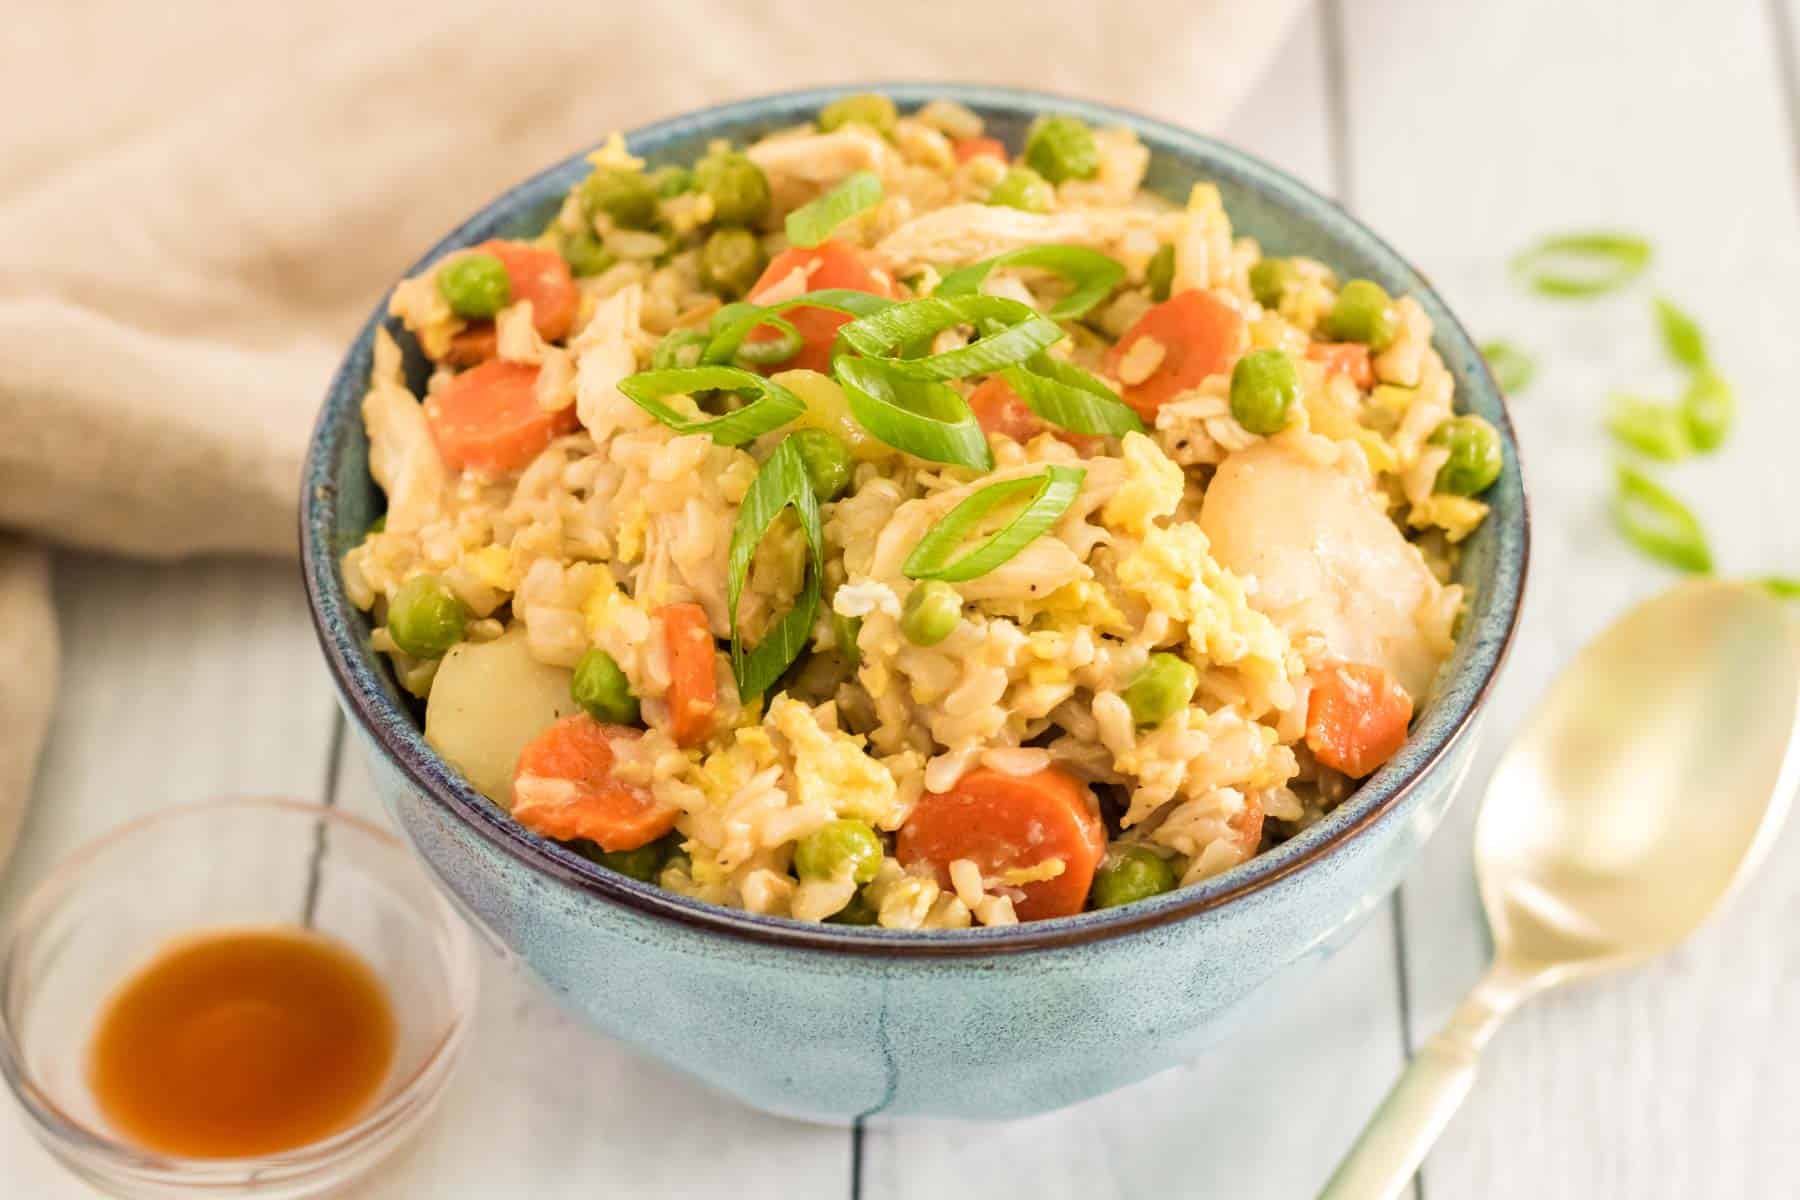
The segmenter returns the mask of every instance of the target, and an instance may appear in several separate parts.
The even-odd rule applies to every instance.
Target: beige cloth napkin
[[[614,129],[745,95],[854,79],[962,79],[1038,87],[1105,100],[1202,128],[1219,122],[1277,49],[1302,0],[1160,0],[1124,6],[1086,0],[878,3],[734,0],[533,5],[487,0],[392,6],[340,0],[287,4],[101,2],[23,5],[0,41],[0,248],[0,524],[29,538],[0,538],[0,866],[11,848],[53,702],[56,653],[44,543],[53,542],[165,559],[205,553],[292,554],[296,487],[306,435],[340,348],[386,285],[443,231],[506,185]]]

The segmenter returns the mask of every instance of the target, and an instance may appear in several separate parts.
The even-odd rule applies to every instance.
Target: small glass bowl
[[[339,1187],[374,1167],[422,1126],[441,1094],[462,1049],[478,996],[478,957],[469,928],[439,894],[399,839],[363,820],[309,803],[246,797],[176,808],[130,823],[76,853],[31,894],[0,937],[0,1071],[18,1097],[35,1134],[63,1164],[99,1189],[120,1197],[305,1197]],[[101,1009],[119,983],[177,936],[217,928],[298,924],[334,937],[358,954],[386,984],[396,1023],[395,1061],[373,1103],[354,1124],[324,1140],[278,1154],[232,1159],[181,1158],[147,1151],[120,1139],[108,1127],[87,1084],[87,1046]]]

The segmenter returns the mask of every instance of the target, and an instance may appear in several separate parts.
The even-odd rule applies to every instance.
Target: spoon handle
[[[1510,974],[1494,971],[1470,993],[1443,1028],[1427,1041],[1395,1084],[1320,1194],[1319,1200],[1393,1200],[1406,1188],[1428,1152],[1468,1094],[1475,1079],[1481,1047],[1523,995]]]

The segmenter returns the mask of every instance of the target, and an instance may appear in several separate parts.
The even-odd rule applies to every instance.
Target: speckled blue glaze
[[[1120,110],[1024,91],[933,84],[883,86],[904,106],[942,95],[970,105],[1015,148],[1032,116],[1049,108],[1135,129],[1154,153],[1147,186],[1177,200],[1200,178],[1218,183],[1235,227],[1275,254],[1306,254],[1420,300],[1436,326],[1436,346],[1455,376],[1460,405],[1493,421],[1508,445],[1506,469],[1489,495],[1494,514],[1467,544],[1458,575],[1475,597],[1446,680],[1400,753],[1326,819],[1278,848],[1203,884],[1120,909],[1006,929],[906,932],[809,925],[712,907],[613,874],[522,829],[472,790],[425,745],[411,707],[369,647],[370,624],[345,598],[337,562],[384,505],[369,477],[359,407],[386,298],[357,337],[332,384],[309,453],[301,518],[304,575],[317,630],[346,712],[390,811],[446,889],[493,939],[524,962],[590,1026],[764,1110],[832,1122],[878,1113],[1000,1118],[1042,1112],[1117,1088],[1191,1057],[1240,1023],[1266,1014],[1277,991],[1348,939],[1393,888],[1443,816],[1470,761],[1480,709],[1515,627],[1528,556],[1528,519],[1511,427],[1496,387],[1470,338],[1419,273],[1350,216],[1289,177],[1225,144]],[[774,95],[659,123],[628,136],[631,150],[654,164],[690,161],[718,136],[741,142],[802,120],[849,88]],[[420,263],[493,236],[536,233],[587,166],[578,154],[507,192],[443,240]],[[415,387],[425,369],[411,348]]]

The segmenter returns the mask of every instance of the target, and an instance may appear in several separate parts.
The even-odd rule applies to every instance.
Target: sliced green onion
[[[1051,424],[1076,433],[1113,436],[1146,431],[1140,416],[1098,378],[1073,364],[1041,353],[1024,365],[1006,368],[999,373],[1025,404],[1040,417]]]
[[[1711,573],[1712,559],[1704,532],[1698,520],[1686,505],[1642,473],[1622,463],[1618,468],[1617,485],[1612,504],[1613,520],[1623,536],[1645,554],[1669,566],[1691,573]]]
[[[722,445],[740,446],[793,420],[805,411],[805,404],[788,389],[750,371],[734,367],[706,366],[641,372],[619,381],[618,390],[663,424],[681,434],[706,434]],[[749,405],[717,417],[690,417],[661,402],[664,396],[689,395],[711,389],[756,396]]]
[[[744,340],[737,349],[733,361],[758,366],[765,366],[785,362],[801,350],[804,340],[794,324],[779,316],[764,315],[756,326],[776,329],[781,336],[773,339],[757,340]]]
[[[799,307],[818,307],[857,317],[867,316],[890,306],[892,302],[882,297],[850,289],[821,289],[774,305],[760,306],[743,302],[725,306],[714,317],[711,327],[711,339],[702,355],[702,362],[724,364],[734,360],[752,330],[770,322],[770,318]]]
[[[913,378],[943,380],[994,372],[1026,361],[1066,335],[1059,326],[1026,305],[1005,298],[980,295],[965,295],[950,297],[932,297],[895,304],[845,325],[839,334],[844,343],[865,356],[876,357],[917,342],[927,341],[943,330],[966,324],[993,330],[967,346],[940,354],[914,359],[891,360],[896,369]]]
[[[988,471],[994,463],[986,438],[967,402],[944,383],[905,375],[893,360],[842,356],[834,364],[835,378],[842,385],[852,417],[881,442],[921,459]]]
[[[1497,340],[1483,344],[1480,349],[1503,393],[1513,396],[1525,389],[1535,376],[1536,363],[1527,353],[1512,343]]]
[[[696,329],[678,329],[671,332],[659,341],[653,351],[651,364],[654,369],[661,370],[692,367],[698,364],[701,355],[710,338],[707,332]]]
[[[1697,322],[1689,315],[1666,298],[1658,296],[1653,301],[1658,327],[1666,350],[1676,362],[1691,369],[1698,370],[1706,367],[1709,361],[1705,337]]]
[[[853,173],[829,191],[788,214],[785,225],[788,240],[793,246],[812,247],[824,242],[838,225],[881,202],[883,194],[881,180],[872,172],[864,170]]]
[[[823,564],[823,536],[818,505],[796,443],[785,439],[760,469],[740,505],[728,553],[728,596],[733,670],[740,696],[747,698],[763,694],[799,655],[807,644],[820,599]],[[756,646],[750,648],[738,632],[738,609],[752,560],[761,541],[783,510],[793,507],[809,546],[809,561],[805,585],[792,607]]]
[[[1695,376],[1682,398],[1681,409],[1689,439],[1697,450],[1704,452],[1716,450],[1728,436],[1734,418],[1735,400],[1730,384],[1709,368],[1703,368]]]
[[[1635,396],[1615,395],[1610,402],[1606,425],[1610,433],[1625,446],[1657,460],[1671,462],[1688,457],[1694,449],[1683,412],[1673,406]]]
[[[1084,315],[1109,295],[1126,274],[1124,266],[1107,255],[1085,247],[1070,245],[1041,245],[1018,249],[952,272],[943,278],[933,295],[942,297],[977,294],[988,276],[996,269],[1004,267],[1038,268],[1056,274],[1071,282],[1072,290],[1048,310],[1047,315],[1056,319],[1075,319]]]
[[[1610,292],[1630,282],[1647,267],[1653,254],[1650,244],[1639,236],[1613,231],[1589,231],[1545,236],[1513,257],[1510,270],[1525,284],[1543,295],[1567,298],[1591,297]]]
[[[1769,576],[1757,581],[1770,593],[1783,600],[1800,600],[1800,579],[1778,576]]]
[[[979,489],[960,502],[921,538],[901,567],[907,578],[961,582],[980,577],[1008,561],[1054,525],[1079,493],[1086,469],[1052,465],[1040,474],[1005,480]],[[974,528],[996,508],[1029,495],[1024,507],[1005,525],[980,544],[953,561],[950,557]]]

